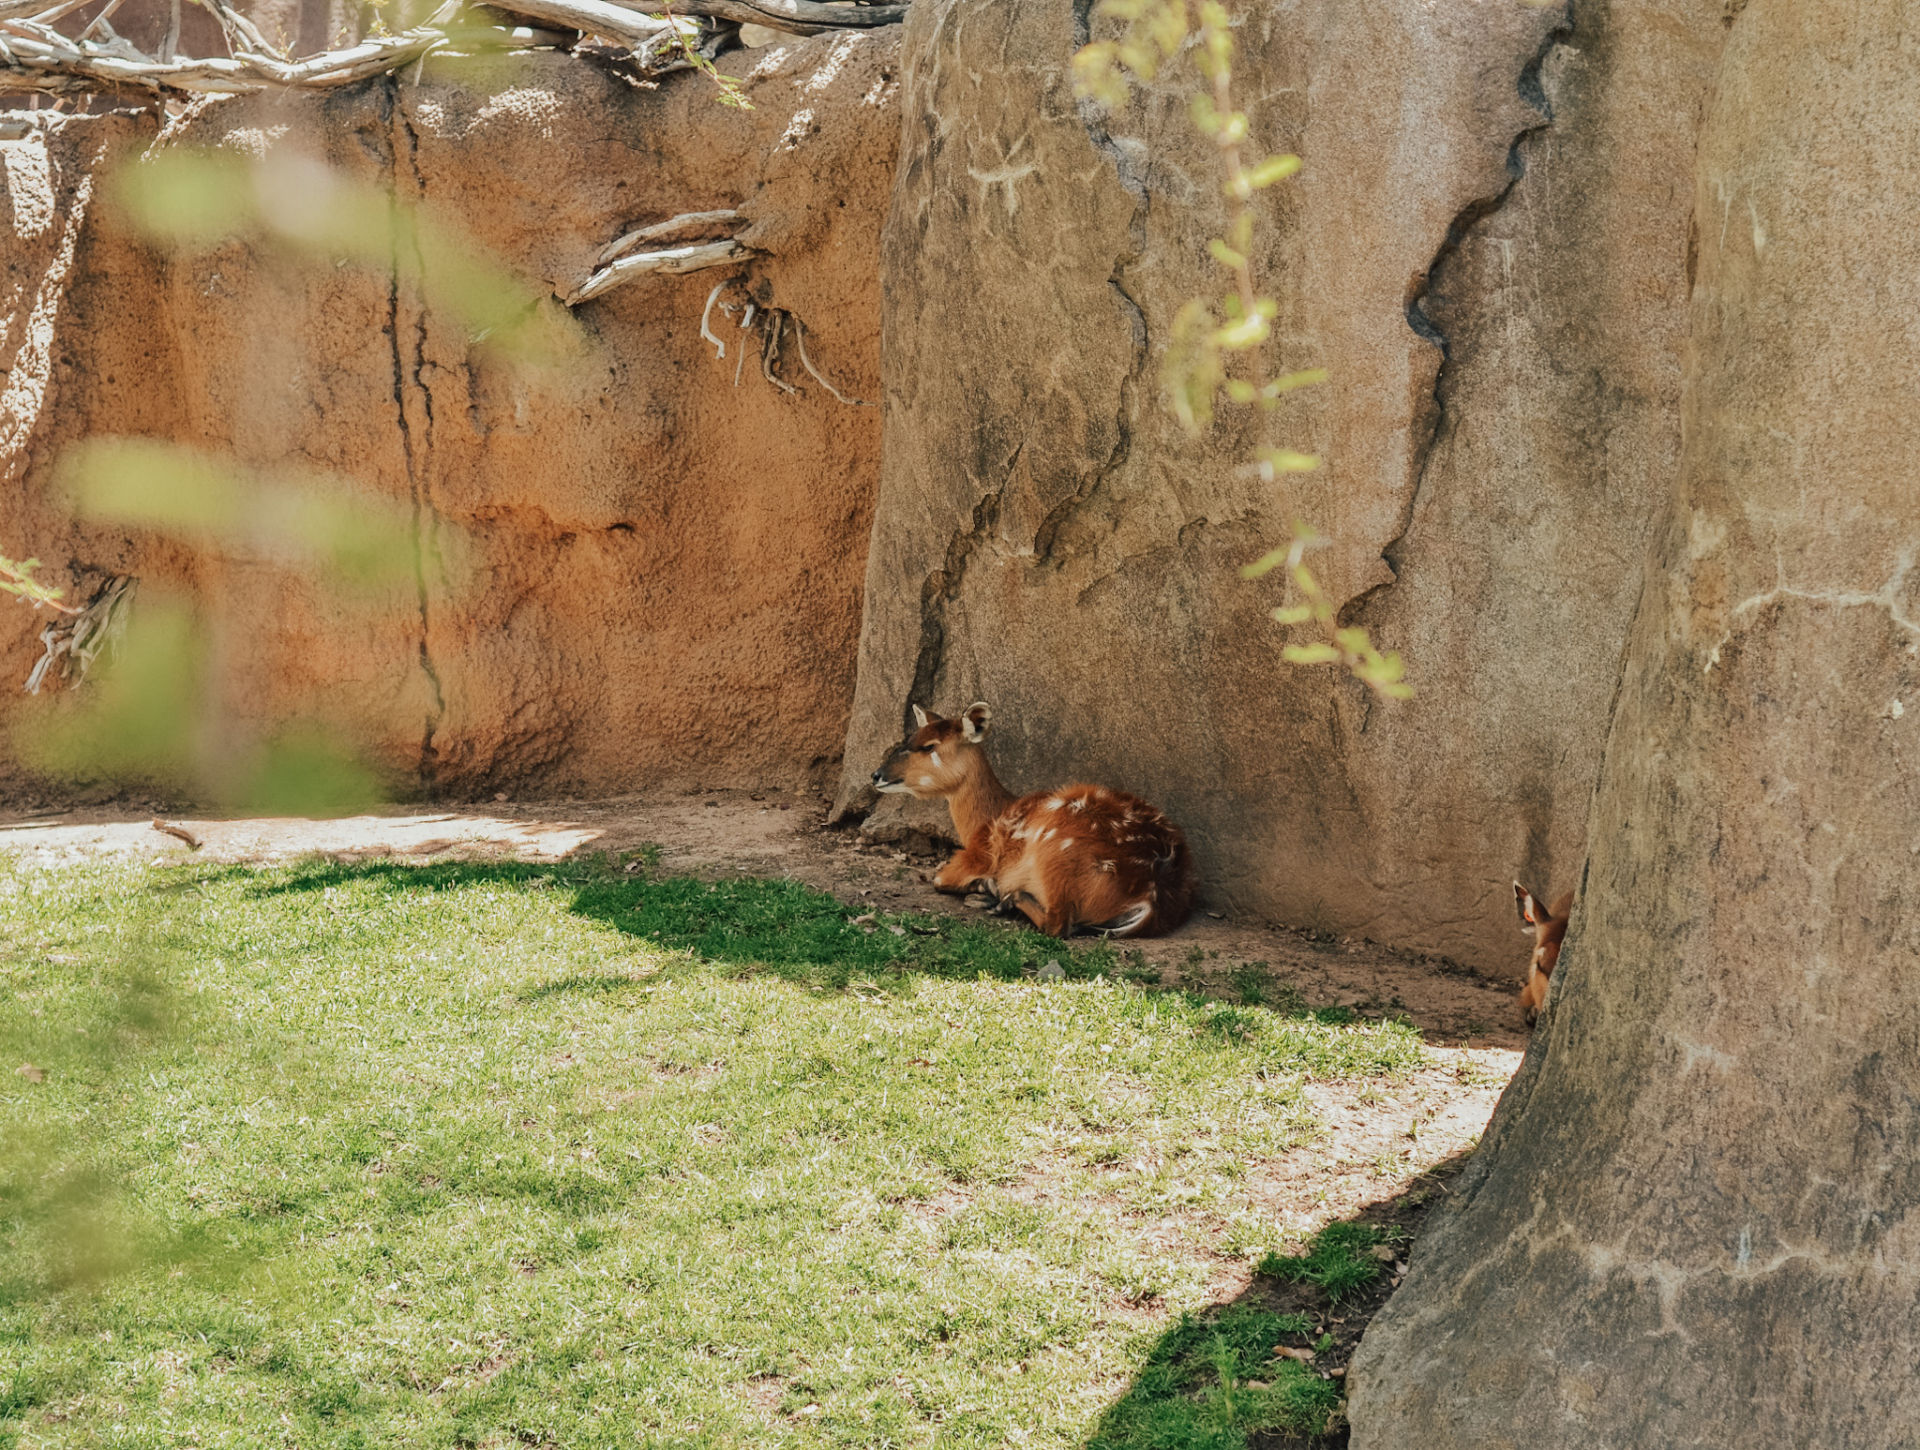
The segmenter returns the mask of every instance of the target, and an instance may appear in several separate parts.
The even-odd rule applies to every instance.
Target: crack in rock
[[[403,138],[416,199],[425,187],[418,168],[418,139],[405,110],[397,81],[390,77],[386,86],[390,180],[396,204],[396,228],[390,240],[387,332],[391,346],[394,402],[410,496],[410,528],[413,569],[420,629],[417,661],[430,689],[432,704],[424,720],[416,774],[423,789],[432,790],[438,753],[435,738],[446,711],[444,688],[431,651],[431,615],[427,568],[430,530],[437,530],[438,521],[426,482],[434,419],[430,392],[422,375],[425,367],[426,319],[424,300],[416,298],[410,350],[402,343],[400,301],[403,267],[398,208]],[[406,396],[409,379],[419,399],[423,417],[422,436],[416,441]],[[411,266],[416,280],[424,273],[417,236],[413,240]]]
[[[1351,624],[1375,596],[1396,582],[1403,564],[1405,543],[1427,485],[1432,459],[1449,424],[1445,400],[1451,362],[1450,339],[1426,309],[1426,303],[1443,270],[1454,260],[1472,228],[1504,207],[1527,172],[1525,150],[1527,143],[1554,123],[1553,107],[1540,78],[1550,56],[1574,31],[1572,0],[1568,0],[1559,18],[1520,73],[1515,84],[1520,95],[1536,113],[1539,119],[1515,132],[1509,143],[1506,166],[1507,181],[1497,192],[1470,200],[1454,217],[1441,244],[1427,267],[1412,279],[1405,304],[1407,324],[1417,336],[1439,348],[1442,356],[1425,409],[1427,423],[1415,452],[1412,469],[1414,484],[1395,535],[1381,548],[1380,557],[1394,577],[1366,589],[1342,606],[1339,623]]]

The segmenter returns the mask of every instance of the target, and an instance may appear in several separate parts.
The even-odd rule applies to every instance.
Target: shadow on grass
[[[755,878],[715,881],[648,873],[638,861],[604,855],[551,864],[449,862],[424,865],[319,860],[298,864],[250,888],[265,897],[369,883],[392,892],[455,891],[490,885],[569,892],[572,912],[657,947],[741,976],[765,973],[805,985],[837,990],[862,980],[887,989],[903,989],[910,973],[957,979],[1019,980],[1057,962],[1065,979],[1122,978],[1147,987],[1159,987],[1160,972],[1124,946],[1088,937],[1065,942],[1001,920],[969,920],[934,914],[861,910],[792,880]],[[1256,1018],[1300,1018],[1333,1025],[1356,1020],[1345,1008],[1311,1010],[1289,993],[1269,1003],[1222,1008],[1208,1030],[1229,1034]],[[611,973],[578,975],[533,988],[526,999],[627,989],[635,979]],[[252,868],[235,868],[234,875],[255,876]]]
[[[1156,1344],[1127,1392],[1106,1412],[1084,1445],[1084,1450],[1331,1450],[1348,1445],[1343,1401],[1345,1369],[1368,1323],[1395,1290],[1396,1265],[1469,1156],[1464,1151],[1449,1158],[1395,1194],[1326,1227],[1300,1256],[1267,1255],[1248,1288],[1232,1300],[1183,1317]]]

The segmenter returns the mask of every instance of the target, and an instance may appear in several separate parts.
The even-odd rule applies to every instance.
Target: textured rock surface
[[[1326,364],[1335,380],[1282,417],[1282,440],[1326,454],[1329,467],[1281,490],[1240,474],[1250,436],[1230,419],[1210,437],[1189,439],[1160,408],[1157,375],[1170,320],[1182,301],[1218,284],[1203,247],[1220,218],[1215,161],[1192,135],[1179,89],[1151,92],[1105,129],[1072,99],[1065,71],[1085,8],[1062,0],[921,0],[907,24],[904,154],[885,246],[887,438],[841,807],[868,805],[863,777],[901,727],[907,702],[994,702],[1002,773],[1021,787],[1092,776],[1153,797],[1187,825],[1217,901],[1517,971],[1524,960],[1507,882],[1520,873],[1550,892],[1571,884],[1655,495],[1675,461],[1691,148],[1721,27],[1717,7],[1675,4],[1583,5],[1573,30],[1561,10],[1506,3],[1259,6],[1242,27],[1242,82],[1260,148],[1299,151],[1308,170],[1273,197],[1265,275],[1279,295],[1289,365]],[[1327,583],[1385,643],[1408,651],[1422,695],[1406,708],[1378,709],[1352,683],[1281,663],[1276,583],[1242,584],[1235,569],[1286,533],[1299,515],[1338,541],[1317,560]]]
[[[1405,1285],[1371,1329],[1351,1374],[1354,1447],[1913,1446],[1920,1431],[1920,897],[1915,855],[1920,806],[1920,490],[1912,380],[1920,366],[1920,200],[1899,184],[1920,142],[1920,62],[1896,38],[1910,17],[1898,2],[1751,4],[1737,14],[1700,149],[1685,454],[1632,638],[1594,810],[1591,868],[1542,1032],[1446,1222],[1429,1232]]]
[[[878,468],[879,411],[842,406],[803,378],[804,397],[779,394],[749,365],[741,384],[697,334],[713,273],[638,282],[584,307],[562,364],[529,376],[468,345],[466,331],[386,270],[307,263],[248,240],[167,256],[127,237],[98,196],[110,165],[151,143],[150,121],[108,116],[59,123],[51,137],[2,145],[12,219],[5,328],[17,353],[0,406],[6,545],[83,578],[118,570],[191,594],[218,632],[227,672],[222,710],[242,739],[299,716],[339,721],[405,786],[458,792],[518,786],[612,790],[686,777],[714,784],[794,783],[839,755],[851,695],[864,553]],[[800,41],[727,58],[749,81],[753,111],[724,110],[695,76],[635,89],[613,68],[568,56],[428,64],[419,84],[382,81],[337,94],[210,103],[171,126],[160,148],[207,146],[265,156],[302,147],[349,176],[416,200],[544,291],[577,283],[604,244],[630,227],[688,210],[739,206],[751,220],[743,237],[767,252],[748,277],[756,296],[805,320],[811,359],[851,395],[878,395],[879,235],[898,140],[894,35],[884,33]],[[51,481],[66,445],[109,432],[191,443],[257,467],[296,463],[337,473],[411,515],[418,580],[377,600],[347,600],[255,557],[73,523]],[[0,614],[0,671],[17,681],[38,655],[35,620],[13,608]],[[4,698],[11,719],[55,719],[70,701]]]

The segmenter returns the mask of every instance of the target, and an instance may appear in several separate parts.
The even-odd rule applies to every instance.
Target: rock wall
[[[1663,514],[1594,806],[1591,865],[1541,1033],[1447,1213],[1424,1236],[1406,1282],[1369,1329],[1350,1375],[1354,1450],[1726,1446],[1911,1447],[1920,1418],[1920,926],[1915,823],[1920,820],[1920,489],[1912,379],[1920,368],[1920,200],[1903,177],[1920,142],[1920,59],[1897,41],[1911,15],[1897,0],[1754,2],[1736,15],[1695,171],[1696,259],[1682,462]]]
[[[701,308],[720,273],[642,280],[579,308],[565,355],[539,372],[518,371],[469,341],[464,324],[427,305],[403,269],[320,265],[253,238],[167,253],[133,236],[104,197],[115,169],[148,152],[195,147],[270,158],[295,151],[419,205],[543,293],[569,290],[625,229],[687,211],[738,206],[750,220],[742,238],[765,253],[746,273],[752,295],[805,321],[810,358],[850,396],[878,396],[879,242],[897,148],[896,37],[883,33],[817,38],[729,56],[724,67],[746,79],[753,110],[725,110],[697,75],[637,88],[614,65],[561,54],[428,63],[423,73],[328,94],[249,98],[201,104],[156,136],[151,118],[123,115],[50,120],[42,136],[0,145],[8,220],[0,495],[6,550],[47,560],[54,582],[81,585],[115,571],[191,597],[214,633],[222,668],[218,714],[244,739],[300,718],[335,722],[405,791],[467,793],[516,788],[611,791],[687,778],[710,784],[797,784],[839,757],[851,696],[864,555],[878,470],[879,410],[837,403],[786,359],[801,392],[785,394],[700,341]],[[349,598],[244,549],[77,523],[54,478],[69,445],[111,433],[189,444],[261,470],[293,464],[332,472],[408,516],[415,578],[377,598]],[[36,618],[12,607],[0,613],[0,676],[22,680],[38,654]],[[0,724],[56,726],[72,698],[22,699],[12,687],[0,701]]]
[[[1286,365],[1327,365],[1334,380],[1279,418],[1276,439],[1324,454],[1324,470],[1272,488],[1241,471],[1252,437],[1241,421],[1189,438],[1161,408],[1157,379],[1172,317],[1184,300],[1222,285],[1203,248],[1222,223],[1217,165],[1186,120],[1187,79],[1162,83],[1108,121],[1073,99],[1066,69],[1090,7],[1068,0],[918,0],[907,23],[903,155],[885,241],[886,443],[841,809],[871,806],[864,777],[901,728],[908,703],[994,702],[1002,774],[1026,789],[1086,775],[1151,795],[1189,827],[1216,902],[1516,971],[1524,959],[1508,884],[1517,873],[1548,893],[1572,884],[1654,500],[1676,461],[1692,145],[1723,28],[1717,4],[1585,0],[1577,7],[1316,1],[1247,11],[1239,82],[1260,151],[1298,151],[1304,175],[1268,195],[1264,276],[1278,295]],[[1315,562],[1346,613],[1411,658],[1416,701],[1382,708],[1350,681],[1282,664],[1278,580],[1243,584],[1237,567],[1286,536],[1299,516],[1335,541]],[[923,818],[889,799],[873,817],[876,830]]]

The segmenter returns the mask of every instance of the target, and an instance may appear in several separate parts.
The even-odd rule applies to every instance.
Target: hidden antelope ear
[[[911,704],[911,709],[915,730],[923,728],[928,724],[929,718],[928,712],[918,704]]]
[[[989,705],[984,701],[972,703],[963,713],[961,717],[963,736],[969,743],[977,743],[984,739],[990,724],[991,712]]]
[[[1517,879],[1513,884],[1517,910],[1525,930],[1537,929],[1544,922],[1544,915],[1536,898]]]

